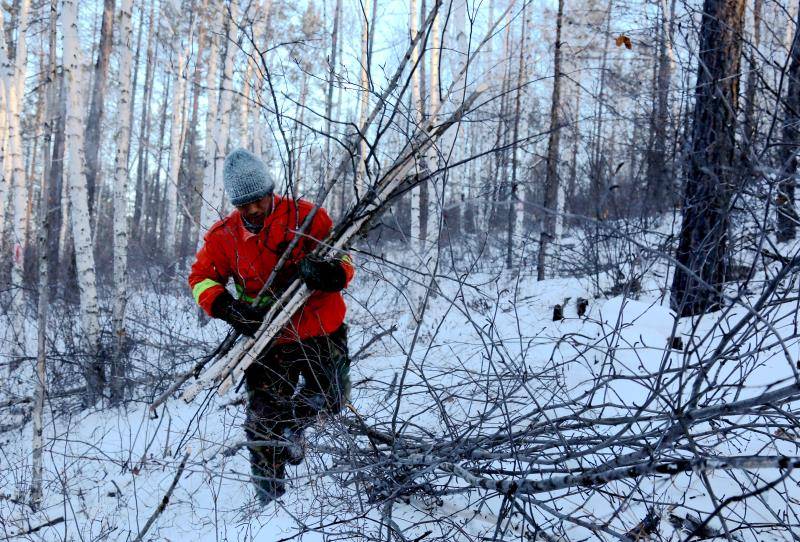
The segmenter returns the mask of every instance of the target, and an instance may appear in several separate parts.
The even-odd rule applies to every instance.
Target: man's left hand
[[[308,256],[299,263],[299,271],[302,278],[308,288],[312,290],[331,292],[338,292],[345,288],[346,280],[346,275],[340,260],[336,259],[326,260],[315,257]]]

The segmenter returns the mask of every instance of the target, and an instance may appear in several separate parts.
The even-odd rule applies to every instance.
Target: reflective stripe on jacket
[[[238,210],[214,224],[204,237],[204,244],[197,254],[189,276],[189,284],[196,302],[211,316],[213,302],[223,291],[229,279],[233,279],[240,298],[249,302],[257,295],[300,226],[313,207],[310,202],[277,196],[273,200],[273,212],[265,218],[263,228],[255,235],[245,228]],[[344,320],[346,309],[341,292],[315,292],[292,319],[279,338],[280,342],[330,334],[341,326]],[[318,241],[327,237],[332,227],[332,222],[325,209],[319,208],[305,234],[277,275],[271,287],[258,303],[262,306],[269,305],[298,274],[297,267],[300,260],[314,250]],[[346,255],[342,261],[348,285],[354,274],[352,260]]]

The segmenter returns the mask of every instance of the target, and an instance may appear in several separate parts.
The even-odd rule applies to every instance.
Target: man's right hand
[[[254,308],[245,302],[235,299],[226,291],[221,294],[214,300],[213,309],[214,316],[225,321],[239,333],[250,337],[254,336],[261,324],[265,314],[264,309]]]

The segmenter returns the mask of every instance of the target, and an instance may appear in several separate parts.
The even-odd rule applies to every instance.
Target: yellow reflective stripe
[[[199,299],[201,294],[210,288],[216,286],[221,286],[221,284],[211,279],[205,279],[195,284],[192,290],[193,296],[195,300],[199,305]]]
[[[351,265],[352,266],[354,266],[354,262],[350,255],[346,254],[341,257],[341,260]]]

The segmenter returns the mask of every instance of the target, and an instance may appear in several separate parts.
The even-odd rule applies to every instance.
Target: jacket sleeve
[[[197,253],[189,275],[189,282],[194,299],[209,316],[216,317],[212,311],[212,306],[217,297],[223,293],[230,274],[225,258],[220,249],[218,237],[212,235],[215,230],[211,230],[205,235],[203,247]]]
[[[333,225],[332,220],[325,209],[320,207],[314,217],[309,229],[309,235],[306,239],[305,253],[308,254],[312,252],[317,245],[319,241],[325,240],[330,233]],[[355,274],[355,269],[353,261],[350,255],[345,252],[339,259],[345,274],[345,287],[348,286]]]

